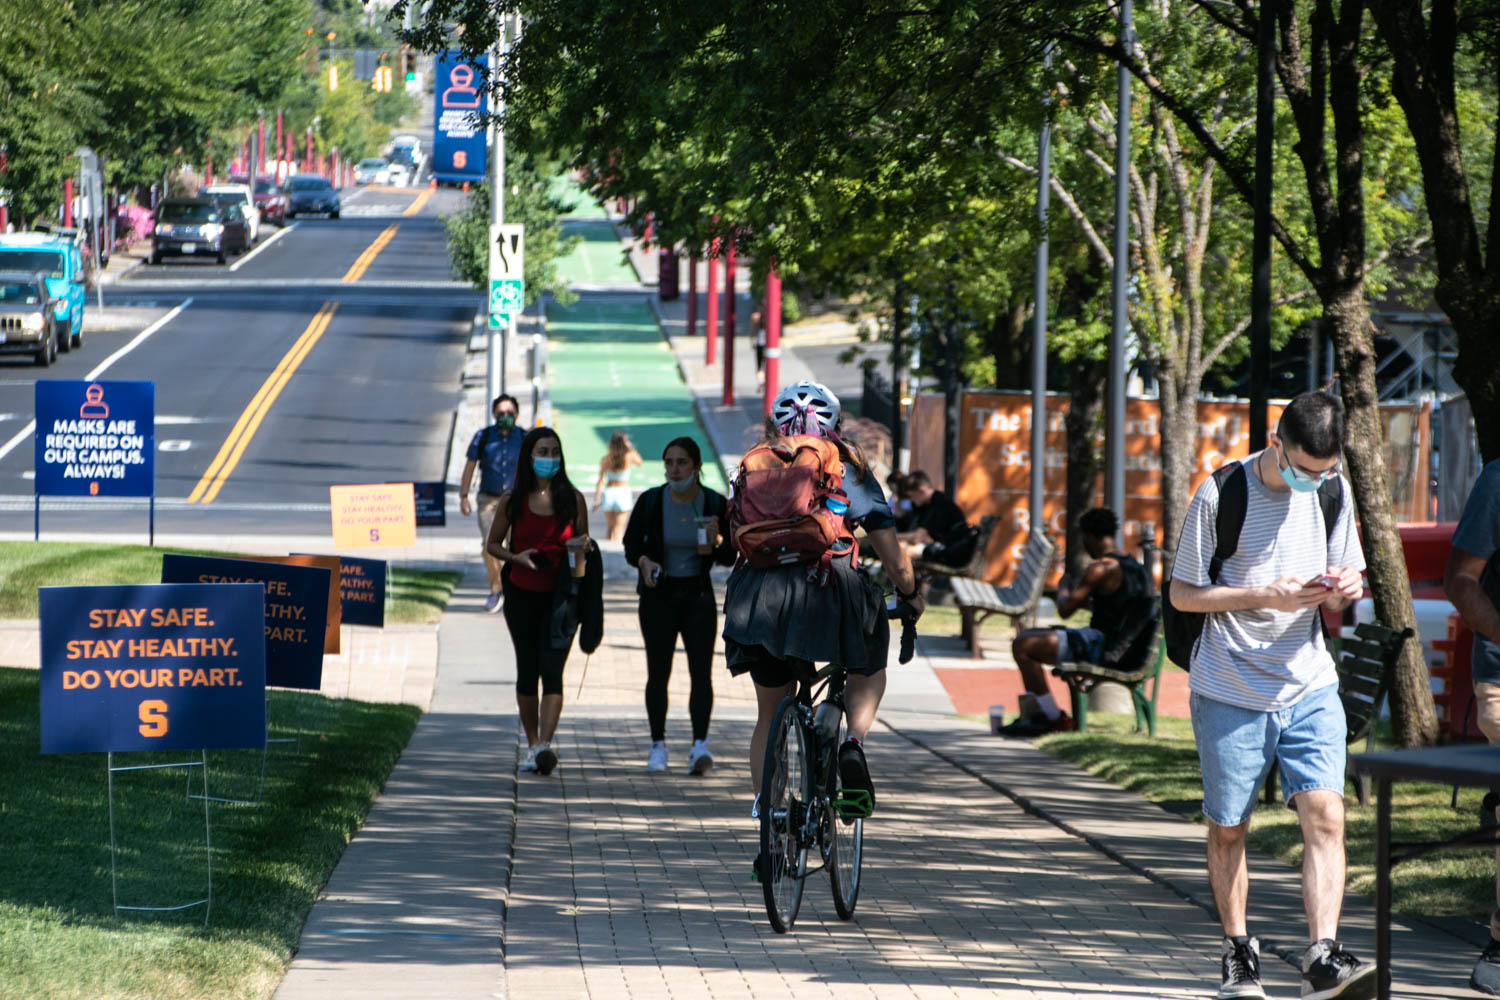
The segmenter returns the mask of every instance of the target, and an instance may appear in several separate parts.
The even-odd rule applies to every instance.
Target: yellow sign
[[[348,548],[414,545],[416,538],[414,491],[412,483],[330,486],[330,495],[333,541],[335,547]]]

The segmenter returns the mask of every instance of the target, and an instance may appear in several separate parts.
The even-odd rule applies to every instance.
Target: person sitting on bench
[[[965,566],[973,555],[974,534],[961,509],[943,492],[935,489],[928,475],[919,469],[906,476],[904,499],[908,499],[913,506],[911,528],[897,536],[913,561],[933,562],[955,568]]]
[[[1098,507],[1087,511],[1078,519],[1084,547],[1091,559],[1075,586],[1065,574],[1057,590],[1058,615],[1065,619],[1092,601],[1091,626],[1084,628],[1033,628],[1019,631],[1011,647],[1026,690],[1036,706],[1035,714],[1025,713],[999,731],[1002,735],[1029,737],[1066,729],[1072,724],[1049,691],[1046,674],[1047,665],[1080,661],[1100,663],[1111,638],[1124,633],[1149,590],[1146,572],[1141,563],[1127,554],[1111,551],[1120,521],[1110,508]]]

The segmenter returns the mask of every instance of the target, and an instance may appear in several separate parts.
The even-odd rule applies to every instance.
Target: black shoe
[[[1253,937],[1242,937],[1238,939],[1225,937],[1223,941],[1222,982],[1216,997],[1220,1000],[1239,1000],[1244,997],[1256,1000],[1265,1000],[1266,996],[1259,982],[1259,941]]]
[[[1322,939],[1312,944],[1305,952],[1302,961],[1302,1000],[1331,1000],[1336,997],[1345,1000],[1371,1000],[1375,997],[1378,978],[1375,964],[1359,960],[1333,939]]]
[[[1071,731],[1073,722],[1066,713],[1060,713],[1056,719],[1048,719],[1043,715],[1032,717],[1023,716],[999,728],[998,735],[1014,738],[1033,738],[1056,732]]]
[[[558,763],[558,757],[556,753],[551,747],[549,742],[538,744],[536,758],[536,770],[538,774],[544,776],[549,775]]]
[[[847,810],[866,816],[872,815],[875,807],[875,794],[862,747],[859,742],[849,738],[840,746],[838,757],[839,776],[842,788],[841,801],[846,801],[849,805],[840,807],[842,813]]]
[[[1500,995],[1500,942],[1492,938],[1477,961],[1471,975],[1470,985],[1472,989],[1485,994]]]

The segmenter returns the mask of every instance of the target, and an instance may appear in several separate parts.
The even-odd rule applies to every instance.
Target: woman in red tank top
[[[562,675],[569,649],[553,650],[551,640],[551,622],[557,574],[569,571],[569,543],[587,538],[587,502],[567,477],[559,438],[550,427],[532,429],[522,443],[514,488],[502,496],[486,545],[489,554],[502,562],[503,610],[515,650],[517,706],[529,746],[520,769],[548,775],[558,762],[554,739],[562,708]],[[538,681],[543,691],[538,698]]]

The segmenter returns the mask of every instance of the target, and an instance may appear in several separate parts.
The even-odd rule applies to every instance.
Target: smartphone
[[[1323,587],[1327,589],[1335,589],[1338,585],[1338,580],[1332,576],[1322,575],[1311,581],[1309,585],[1315,585]]]

